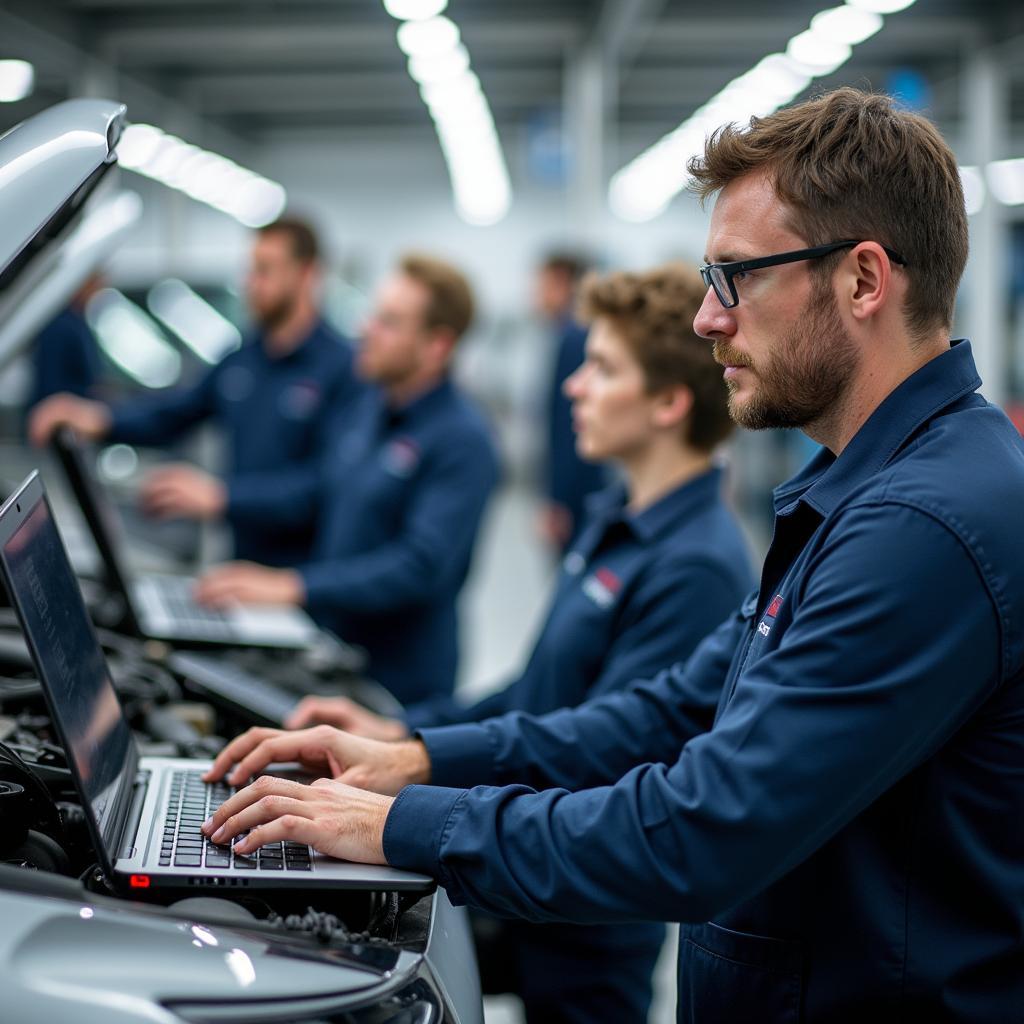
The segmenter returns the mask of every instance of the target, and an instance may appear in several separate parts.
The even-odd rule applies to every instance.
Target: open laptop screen
[[[119,796],[124,790],[124,774],[130,770],[132,738],[107,669],[106,660],[96,638],[40,482],[34,477],[7,501],[2,523],[0,552],[9,589],[48,696],[51,713],[99,835],[109,842],[112,837]]]

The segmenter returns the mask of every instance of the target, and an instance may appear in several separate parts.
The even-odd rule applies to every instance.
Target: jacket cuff
[[[485,728],[476,722],[433,728],[419,729],[413,734],[425,744],[430,761],[431,783],[438,786],[471,786],[490,783],[495,777],[494,747]]]
[[[410,784],[400,791],[390,809],[384,827],[382,842],[385,858],[390,866],[430,874],[444,884],[441,856],[441,847],[447,833],[449,820],[456,806],[465,796],[464,790]]]

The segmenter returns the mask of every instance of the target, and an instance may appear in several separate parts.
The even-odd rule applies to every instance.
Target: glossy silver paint
[[[0,272],[14,259],[97,169],[113,160],[126,109],[123,104],[108,100],[78,99],[58,104],[14,127],[0,138],[0,223],[4,224],[0,237]]]

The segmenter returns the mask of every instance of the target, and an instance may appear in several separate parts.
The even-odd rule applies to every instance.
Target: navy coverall
[[[125,402],[112,408],[113,418],[109,439],[133,444],[165,446],[205,420],[214,420],[226,434],[228,455],[224,474],[230,492],[235,485],[247,490],[261,487],[260,473],[283,471],[317,457],[325,429],[336,406],[351,401],[356,385],[352,368],[352,348],[345,340],[322,321],[317,323],[307,338],[287,355],[272,358],[258,332],[214,367],[195,385]],[[235,557],[275,566],[287,566],[309,557],[314,535],[312,526],[285,530],[257,521],[235,522],[228,516],[233,529]]]
[[[424,733],[438,787],[412,786],[401,791],[388,817],[383,846],[390,864],[433,873],[455,901],[537,920],[681,920],[678,1019],[703,1024],[933,1021],[993,1024],[1022,1019],[1024,1001],[1024,553],[1017,517],[1024,504],[1024,443],[1002,412],[982,400],[969,343],[961,342],[914,373],[879,406],[837,459],[825,450],[776,494],[776,528],[758,591],[683,664],[629,690],[539,718],[516,715]],[[464,790],[442,786],[514,782],[532,785]]]
[[[620,484],[590,497],[588,519],[574,549],[567,555],[545,623],[523,674],[500,691],[469,706],[444,697],[407,708],[406,719],[411,728],[475,721],[514,710],[537,714],[580,704],[589,697],[621,690],[630,682],[676,660],[688,658],[700,641],[731,613],[754,582],[749,557],[740,529],[721,495],[722,473],[716,468],[678,487],[638,515],[625,509],[626,494]],[[523,997],[529,1018],[553,1017],[582,1024],[645,1022],[651,998],[651,976],[664,936],[663,925],[644,923],[610,927],[508,922],[502,935],[502,975],[494,984],[507,985]]]
[[[571,402],[563,392],[564,381],[583,363],[588,330],[568,316],[559,322],[557,333],[557,351],[549,405],[548,438],[545,487],[548,500],[567,509],[572,517],[572,532],[565,545],[567,550],[575,541],[584,522],[587,496],[605,487],[608,479],[604,465],[585,461],[577,453],[575,445],[576,436],[572,426]]]
[[[29,409],[50,395],[65,391],[83,397],[94,397],[94,390],[102,372],[102,361],[95,338],[84,316],[77,309],[67,308],[42,330],[36,339],[32,354],[34,376],[32,389],[28,405]]]
[[[447,380],[402,408],[391,408],[380,389],[367,387],[349,409],[335,418],[330,445],[319,473],[274,474],[251,478],[244,494],[238,488],[231,492],[230,511],[234,523],[273,522],[280,528],[293,528],[319,520],[312,558],[296,563],[305,587],[307,609],[323,625],[369,652],[369,673],[403,702],[452,693],[458,657],[457,597],[467,575],[481,516],[500,473],[489,426],[477,408]]]

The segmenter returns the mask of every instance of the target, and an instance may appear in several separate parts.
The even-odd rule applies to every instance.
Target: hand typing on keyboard
[[[231,562],[211,569],[197,581],[194,592],[195,601],[211,607],[221,607],[237,603],[250,604],[300,605],[306,600],[301,575],[296,570],[271,568],[248,562]]]
[[[306,843],[324,854],[365,863],[385,864],[381,837],[393,797],[405,784],[429,781],[429,762],[424,745],[418,740],[390,743],[356,737],[326,725],[293,732],[263,728],[250,729],[226,746],[203,778],[208,783],[220,782],[232,767],[228,781],[239,786],[271,763],[297,761],[310,770],[334,776],[306,785],[265,775],[226,800],[202,825],[201,831],[216,843],[225,843],[248,829],[251,833],[233,846],[236,854],[247,854],[263,845],[284,840]]]
[[[429,762],[424,745],[418,740],[393,743],[358,737],[327,725],[321,725],[306,730],[288,731],[266,728],[252,728],[235,739],[222,750],[204,777],[207,782],[219,781],[226,776],[232,785],[241,785],[272,763],[297,761],[310,771],[364,789],[386,794],[395,794],[408,783],[429,781]]]
[[[323,854],[347,860],[371,864],[387,864],[383,852],[383,829],[394,798],[368,792],[327,779],[322,779],[308,785],[264,775],[226,800],[202,826],[202,832],[218,844],[226,844],[244,832],[249,833],[233,843],[234,857],[249,856],[262,847],[280,843],[307,844]]]

